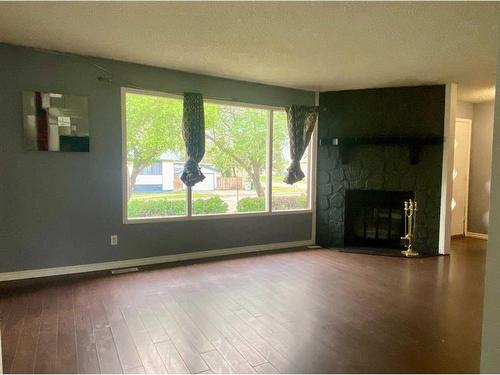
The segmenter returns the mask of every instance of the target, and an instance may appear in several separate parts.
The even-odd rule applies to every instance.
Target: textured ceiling
[[[497,4],[478,2],[393,2],[389,3],[369,2],[235,2],[105,2],[22,3],[0,2],[0,41],[10,43],[122,60],[210,75],[318,91],[374,87],[459,82],[459,96],[462,100],[479,101],[492,99],[496,70]]]

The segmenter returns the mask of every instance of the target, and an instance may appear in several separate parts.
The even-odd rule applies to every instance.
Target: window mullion
[[[188,186],[186,190],[186,207],[187,217],[191,217],[192,215],[192,187]]]
[[[317,120],[311,139],[309,147],[308,174],[307,188],[308,204],[307,209],[314,209],[316,204],[315,200],[316,178],[316,163],[317,153],[318,131],[318,120]]]
[[[266,181],[267,185],[266,192],[266,197],[267,211],[272,213],[272,170],[273,148],[272,150],[273,144],[273,123],[274,111],[269,109],[268,116],[269,114],[268,123],[267,140],[266,155],[267,153],[266,162]]]
[[[313,158],[312,152],[313,152],[312,148],[312,144],[314,141],[314,130],[310,141],[307,152],[308,156],[307,165],[307,174],[306,179],[307,183],[306,188],[306,193],[307,201],[306,199],[307,208],[309,208],[312,206],[311,185],[311,176],[312,156]]]

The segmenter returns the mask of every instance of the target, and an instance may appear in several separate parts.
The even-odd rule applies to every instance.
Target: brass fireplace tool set
[[[404,217],[405,227],[405,236],[401,238],[401,243],[405,246],[406,250],[400,252],[407,257],[414,257],[420,254],[414,249],[415,241],[415,230],[417,207],[417,202],[411,199],[408,200],[404,202],[404,211],[405,219]]]

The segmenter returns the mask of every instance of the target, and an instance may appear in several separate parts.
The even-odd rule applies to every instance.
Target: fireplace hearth
[[[404,216],[403,205],[405,200],[414,199],[414,193],[409,191],[361,190],[346,190],[345,201],[344,236],[344,245],[347,247],[367,247],[385,249],[402,249],[400,239],[404,234]]]

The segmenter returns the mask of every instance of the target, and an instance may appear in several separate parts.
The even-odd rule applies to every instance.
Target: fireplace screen
[[[345,201],[344,246],[356,246],[384,248],[394,248],[398,249],[402,248],[400,241],[400,237],[404,235],[404,214],[403,207],[404,201],[414,197],[413,192],[388,191],[374,190],[347,190]]]

